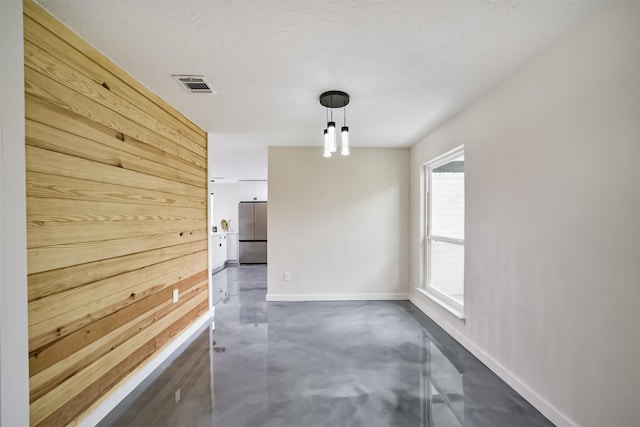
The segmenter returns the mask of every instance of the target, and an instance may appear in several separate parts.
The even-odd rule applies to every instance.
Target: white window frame
[[[431,171],[447,163],[464,154],[464,144],[422,165],[422,196],[424,200],[423,206],[422,223],[422,242],[423,240],[421,260],[423,265],[421,269],[422,276],[421,287],[417,290],[425,295],[460,319],[464,320],[464,305],[459,303],[450,297],[431,286],[430,276],[431,272],[430,242],[436,241],[440,241],[464,246],[465,242],[464,239],[458,239],[445,236],[430,235],[432,214],[431,209],[431,198],[432,194],[431,183]],[[464,294],[466,297],[466,274],[463,283]]]

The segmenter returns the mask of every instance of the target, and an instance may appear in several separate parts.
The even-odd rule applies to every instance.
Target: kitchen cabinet
[[[268,181],[240,181],[238,184],[238,195],[240,201],[267,201],[267,197]]]
[[[227,234],[213,234],[211,238],[212,240],[212,258],[211,262],[213,270],[223,267],[227,259]]]
[[[227,236],[227,261],[232,262],[238,262],[238,233],[228,233]]]

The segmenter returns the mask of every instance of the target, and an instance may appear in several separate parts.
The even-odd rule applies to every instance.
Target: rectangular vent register
[[[186,90],[191,93],[216,93],[211,86],[205,81],[204,76],[198,75],[173,75],[172,77]]]

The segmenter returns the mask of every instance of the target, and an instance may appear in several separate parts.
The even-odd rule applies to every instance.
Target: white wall
[[[208,138],[213,155],[209,165],[211,173],[210,177],[221,177],[232,180],[267,180],[267,147],[238,144],[237,141],[229,141],[228,135],[218,135],[210,133]]]
[[[407,299],[408,289],[408,259],[409,149],[353,149],[350,157],[335,156],[329,159],[322,157],[321,147],[269,147],[268,264],[268,300]],[[291,281],[283,281],[284,272],[291,272]]]
[[[619,3],[569,34],[486,96],[415,145],[411,151],[411,286],[417,287],[420,270],[420,168],[423,163],[459,145],[465,144],[466,202],[466,324],[458,320],[422,295],[412,291],[413,301],[558,425],[625,427],[640,425],[640,32],[640,2]]]
[[[214,214],[213,225],[219,226],[218,231],[221,232],[220,225],[220,221],[223,219],[231,220],[230,226],[232,231],[238,232],[238,214],[239,192],[237,183],[227,183],[219,184],[215,183],[211,185],[211,190],[214,195],[214,205],[213,210]]]
[[[24,129],[24,100],[22,0],[0,0],[0,7],[0,426],[25,426],[29,424],[27,312],[26,233]]]

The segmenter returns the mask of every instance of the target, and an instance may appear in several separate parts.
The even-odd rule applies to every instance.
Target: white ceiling
[[[355,0],[38,0],[42,6],[209,133],[219,160],[212,175],[250,179],[266,179],[266,148],[271,145],[320,146],[326,111],[318,102],[319,94],[327,90],[343,90],[352,95],[347,114],[353,147],[408,147],[446,120],[595,10],[601,2],[572,0],[500,1]],[[219,94],[189,94],[172,79],[171,74],[203,74]],[[238,164],[244,153],[253,160]]]

